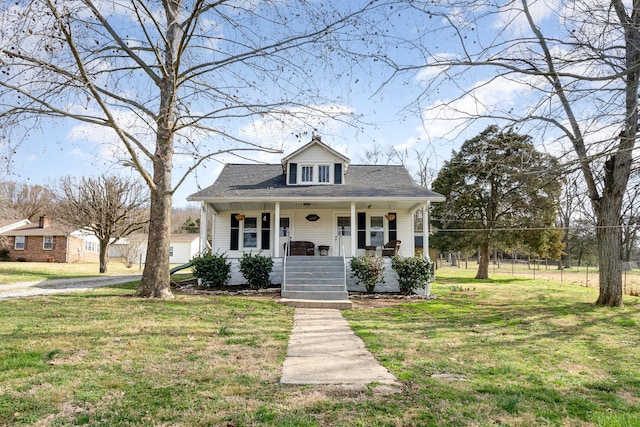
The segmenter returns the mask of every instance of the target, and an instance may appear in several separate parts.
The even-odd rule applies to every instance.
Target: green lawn
[[[100,276],[99,269],[99,263],[51,263],[29,262],[0,262],[0,285],[9,283],[48,280],[66,278],[76,278]],[[111,260],[108,265],[108,275],[135,274],[142,274],[141,270],[137,264],[128,269],[123,263]]]
[[[441,274],[432,289],[439,299],[370,308],[364,305],[343,314],[378,359],[403,381],[401,394],[378,394],[373,388],[362,391],[339,390],[331,387],[281,386],[278,381],[292,324],[293,310],[268,299],[177,295],[173,301],[156,301],[131,298],[133,285],[96,290],[85,293],[0,301],[0,425],[64,426],[68,425],[115,426],[485,426],[502,425],[529,426],[640,426],[640,319],[638,298],[628,296],[624,309],[594,308],[590,303],[596,299],[595,290],[572,285],[503,276],[479,284],[468,273],[452,271]],[[432,378],[439,373],[462,375],[467,381],[451,381]]]

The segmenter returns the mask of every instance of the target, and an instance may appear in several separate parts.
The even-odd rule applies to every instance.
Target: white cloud
[[[320,136],[339,133],[346,124],[338,119],[352,115],[353,111],[350,107],[342,105],[322,105],[318,106],[300,107],[286,110],[276,111],[255,120],[239,129],[239,135],[246,139],[270,146],[277,147],[285,151],[297,149],[299,145],[299,139],[311,139],[311,132],[317,131]],[[325,140],[327,144],[331,145],[331,141]]]
[[[506,29],[511,35],[506,37],[521,36],[531,34],[531,28],[526,16],[519,2],[509,2],[505,7],[501,8],[492,25],[492,29],[501,30]],[[529,12],[536,26],[541,26],[543,21],[552,16],[562,9],[562,3],[558,0],[546,1],[528,1],[527,4]]]
[[[531,90],[526,81],[519,81],[499,77],[494,79],[481,81],[475,84],[475,88],[459,98],[450,100],[440,99],[435,101],[423,111],[424,128],[429,139],[435,139],[449,137],[461,133],[461,128],[469,119],[480,116],[488,116],[496,107],[503,111],[513,108],[526,108],[525,95]],[[418,128],[421,133],[424,129]]]

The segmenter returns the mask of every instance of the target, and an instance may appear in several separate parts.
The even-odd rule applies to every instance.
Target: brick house
[[[70,263],[77,262],[99,262],[99,244],[96,236],[85,230],[77,230],[51,220],[46,216],[41,216],[37,224],[22,219],[23,225],[0,232],[0,247],[8,250],[9,261],[48,262]]]

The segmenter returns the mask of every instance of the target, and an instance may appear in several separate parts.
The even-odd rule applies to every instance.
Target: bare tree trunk
[[[595,304],[606,306],[622,306],[622,232],[621,228],[623,195],[626,190],[631,171],[632,155],[638,129],[638,90],[640,83],[640,75],[638,68],[640,61],[640,32],[637,27],[640,22],[640,4],[637,0],[632,3],[632,14],[627,16],[624,3],[620,0],[616,0],[611,2],[625,30],[626,62],[627,70],[625,92],[625,119],[624,128],[619,137],[620,139],[616,154],[610,156],[605,163],[604,184],[601,198],[592,198],[598,221],[597,235],[599,262],[599,296]]]
[[[153,180],[155,187],[151,192],[150,221],[145,265],[142,278],[135,296],[167,299],[173,298],[170,288],[170,273],[169,254],[171,230],[172,195],[172,165],[173,149],[172,132],[168,129],[172,125],[171,114],[161,114],[158,120],[158,132],[156,144],[157,148],[154,157],[154,175]],[[171,111],[167,107],[164,111]],[[169,100],[173,99],[169,96]]]
[[[628,170],[631,160],[630,156],[622,153],[608,159],[605,163],[605,189],[602,199],[596,202],[598,221],[597,231],[599,272],[599,296],[595,305],[612,306],[622,306],[622,238],[621,217],[622,201],[628,175]]]
[[[106,274],[108,269],[109,253],[108,255],[109,247],[109,239],[105,240],[100,240],[99,245],[100,252],[99,255],[99,264],[100,262],[99,271],[102,274]]]
[[[161,142],[160,138],[167,133],[159,131],[157,144],[158,149],[155,156],[154,167],[154,182],[157,186],[151,193],[150,225],[144,271],[136,296],[145,297],[167,299],[173,298],[170,288],[170,275],[169,252],[171,229],[172,194],[171,189],[171,169],[172,148],[171,137]]]
[[[171,229],[172,195],[172,173],[173,147],[177,115],[176,102],[177,94],[179,47],[182,31],[178,23],[182,4],[180,0],[167,0],[163,2],[168,23],[164,53],[163,78],[159,84],[160,94],[160,103],[158,115],[156,119],[156,149],[153,159],[153,184],[151,191],[150,225],[145,266],[142,279],[137,291],[136,296],[166,299],[174,298],[170,288],[170,271],[169,256]]]
[[[597,231],[598,241],[599,281],[599,296],[595,305],[612,306],[622,306],[622,269],[620,239],[621,241],[621,233],[619,227],[602,225]],[[603,224],[608,219],[601,215],[601,223]],[[617,216],[615,212],[613,220],[617,220]]]
[[[488,237],[482,244],[480,248],[479,260],[479,264],[477,273],[475,277],[477,279],[487,279],[489,278],[488,274],[490,257],[490,245],[491,241]]]

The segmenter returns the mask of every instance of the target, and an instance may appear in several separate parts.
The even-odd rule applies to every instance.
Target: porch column
[[[218,213],[217,211],[213,210],[210,213],[211,213],[210,218],[210,233],[209,231],[210,240],[207,244],[207,248],[211,250],[212,254],[213,252],[213,248],[215,232],[215,226]],[[209,208],[208,211],[209,212]]]
[[[427,201],[426,209],[425,207],[422,208],[423,218],[423,255],[430,259],[429,252],[429,232],[428,211],[431,202]]]
[[[350,214],[351,242],[351,257],[355,257],[357,248],[357,241],[356,218],[356,211],[355,202],[352,201],[351,204]]]
[[[276,201],[275,204],[275,208],[274,219],[275,223],[273,229],[274,227],[274,236],[273,240],[274,244],[274,248],[273,255],[275,259],[280,257],[280,242],[279,238],[280,216],[280,202]]]
[[[201,207],[200,230],[200,253],[204,252],[207,246],[208,228],[208,212],[207,207],[205,201],[201,201]]]

